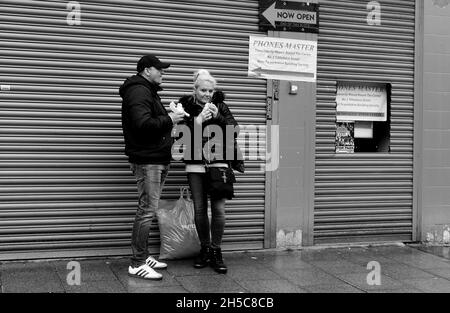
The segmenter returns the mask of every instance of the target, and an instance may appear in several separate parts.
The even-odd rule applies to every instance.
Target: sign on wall
[[[336,99],[337,109],[337,121],[378,121],[383,122],[387,121],[387,91],[386,84],[366,83],[340,83],[337,88],[337,95]]]
[[[292,31],[303,32],[318,33],[319,25],[319,15],[318,11],[319,5],[316,3],[289,1],[267,0],[259,0],[260,18],[260,30],[263,31],[271,30],[286,31]]]
[[[281,80],[297,81],[316,82],[317,68],[317,41],[300,40],[283,38],[267,37],[250,36],[249,45],[249,66],[248,70],[249,76],[268,79]]]
[[[354,123],[350,122],[337,122],[336,125],[336,140],[335,138],[336,153],[355,153],[354,128]]]

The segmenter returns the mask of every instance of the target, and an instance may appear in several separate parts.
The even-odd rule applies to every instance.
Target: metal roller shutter
[[[131,228],[136,208],[136,187],[123,151],[123,140],[120,119],[121,101],[117,90],[126,77],[135,73],[135,65],[140,55],[153,52],[174,65],[166,72],[162,96],[165,105],[192,90],[192,74],[195,69],[207,68],[219,79],[219,86],[227,93],[227,102],[241,125],[266,126],[266,81],[247,78],[248,34],[258,34],[258,1],[135,1],[115,0],[81,1],[81,25],[69,26],[66,22],[68,1],[3,0],[0,7],[0,84],[5,85],[0,94],[0,259],[15,259],[19,258],[106,255],[121,255],[129,253]],[[229,249],[262,248],[264,239],[265,175],[259,171],[262,161],[246,161],[246,175],[238,175],[237,198],[227,204],[227,222],[223,246]],[[162,198],[176,198],[180,185],[187,184],[182,164],[174,163]],[[265,153],[265,136],[252,140],[246,149]],[[154,251],[159,245],[159,234],[155,224],[150,239]]]
[[[349,1],[320,1],[320,20],[317,103],[316,159],[314,230],[314,244],[345,242],[412,240],[413,224],[413,144],[415,29],[415,0],[380,1],[382,8],[382,26],[368,26],[366,19],[368,12],[366,8],[367,1],[347,0]],[[389,153],[342,155],[335,155],[336,85],[339,80],[370,81],[392,83],[390,149]]]

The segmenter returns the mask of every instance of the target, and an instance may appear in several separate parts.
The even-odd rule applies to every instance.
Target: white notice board
[[[267,79],[297,81],[316,82],[317,70],[317,41],[301,40],[282,38],[268,37],[250,36],[249,45],[249,61],[248,72],[249,76]]]
[[[383,122],[387,121],[387,89],[386,84],[368,83],[343,83],[338,85],[337,90],[336,105],[337,103],[337,121],[378,121]]]

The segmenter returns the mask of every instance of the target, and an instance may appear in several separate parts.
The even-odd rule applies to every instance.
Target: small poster
[[[336,153],[354,153],[355,149],[354,136],[354,122],[336,122]]]
[[[337,121],[372,121],[387,122],[387,91],[386,84],[368,83],[340,83],[337,88],[337,95],[336,99],[337,109]]]

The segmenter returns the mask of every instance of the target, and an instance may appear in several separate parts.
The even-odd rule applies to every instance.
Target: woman
[[[215,92],[216,81],[207,70],[199,70],[194,75],[194,89],[192,95],[182,97],[179,101],[190,116],[185,120],[191,131],[192,143],[189,156],[185,157],[186,170],[189,184],[193,197],[195,212],[195,222],[201,245],[200,253],[195,259],[194,268],[203,268],[209,264],[216,272],[224,274],[228,271],[222,257],[221,246],[225,223],[225,197],[213,197],[209,196],[211,204],[211,226],[208,219],[207,167],[228,168],[230,162],[226,160],[226,142],[229,138],[218,138],[224,144],[216,143],[214,147],[209,150],[210,138],[204,136],[204,129],[209,126],[222,128],[223,137],[226,137],[226,131],[227,125],[232,125],[236,130],[239,126],[225,103],[223,94],[219,91]],[[201,147],[195,136],[202,138]],[[222,155],[214,159],[213,155]]]

